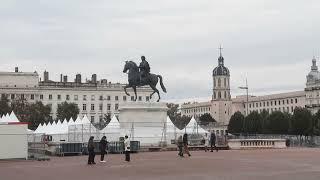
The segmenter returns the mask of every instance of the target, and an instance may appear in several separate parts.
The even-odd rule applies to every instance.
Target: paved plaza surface
[[[98,163],[99,154],[96,158],[97,164],[89,166],[86,164],[87,156],[57,157],[51,157],[51,161],[24,161],[18,160],[4,161],[0,161],[0,180],[58,180],[62,179],[67,180],[100,180],[104,179],[123,180],[163,180],[171,179],[178,180],[227,180],[231,179],[240,180],[259,180],[270,179],[274,180],[278,179],[285,180],[307,180],[320,179],[320,149],[303,149],[261,150],[228,150],[216,152],[211,152],[193,151],[191,157],[179,158],[176,152],[153,152],[132,154],[132,161],[128,163],[124,161],[124,155],[107,155],[107,163]]]

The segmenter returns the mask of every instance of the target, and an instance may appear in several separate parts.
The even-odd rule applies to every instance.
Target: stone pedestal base
[[[166,103],[152,102],[127,102],[123,104],[120,104],[119,113],[120,131],[120,135],[123,136],[128,135],[132,140],[136,141],[140,141],[140,144],[145,146],[152,145],[157,146],[162,141],[166,141],[165,134],[165,130],[164,126],[166,122],[167,113],[168,107],[167,109]]]

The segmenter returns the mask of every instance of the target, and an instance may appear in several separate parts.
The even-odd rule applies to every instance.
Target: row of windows
[[[21,98],[24,99],[27,97],[23,94],[11,94],[10,97],[11,100],[13,100],[17,98]],[[70,95],[65,95],[63,98],[62,95],[57,95],[57,100],[64,100],[68,101],[71,100]],[[79,97],[78,95],[74,95],[73,98],[74,101],[78,101]],[[35,99],[35,95],[33,94],[30,95],[30,100],[34,100]],[[53,95],[51,94],[49,94],[48,97],[49,100],[53,100]],[[88,98],[87,97],[87,95],[83,95],[82,98],[85,102]],[[119,101],[119,96],[114,96],[114,100],[117,101]],[[39,97],[41,101],[42,100],[44,99],[44,95],[41,94]],[[91,95],[91,100],[94,101],[96,96],[95,95]],[[111,100],[111,96],[106,96],[106,100],[110,101]],[[123,101],[127,101],[127,96],[123,96],[122,99]],[[151,97],[147,96],[145,98],[146,101],[149,101]],[[104,99],[102,95],[100,97],[99,95],[99,100],[103,101]],[[138,99],[138,101],[142,101],[142,96],[139,96]],[[131,96],[131,101],[134,101],[135,96]],[[2,94],[3,97],[7,96],[6,94]]]
[[[184,110],[184,112],[185,114],[190,113],[203,112],[207,112],[211,110],[211,108],[209,107],[197,107],[199,108],[189,109]]]
[[[298,106],[293,107],[294,106],[289,107],[284,107],[280,108],[282,107],[276,108],[274,108],[260,109],[256,111],[260,113],[265,110],[266,111],[269,113],[271,113],[277,111],[285,112],[289,113],[293,113],[295,108]],[[249,114],[250,113],[254,112],[254,110],[249,110]]]
[[[83,104],[82,106],[82,110],[85,111],[87,110],[87,104]],[[91,104],[90,109],[92,111],[96,110],[95,109],[95,104]],[[103,109],[103,104],[99,104],[99,111],[102,111]],[[111,109],[111,104],[107,104],[107,110],[110,111]],[[115,110],[118,110],[119,106],[119,104],[115,104]]]
[[[315,95],[315,93],[312,93],[307,93],[306,95],[307,99],[308,97],[311,98],[313,97],[313,94],[314,94],[314,97],[318,97],[320,96],[320,94],[318,90]]]
[[[298,99],[296,97],[295,99],[291,99],[281,100],[268,101],[252,103],[249,104],[249,108],[253,108],[257,107],[256,108],[260,107],[264,107],[268,106],[267,107],[270,105],[271,106],[283,105],[296,103],[296,104],[298,103]],[[244,106],[245,108],[245,105]]]

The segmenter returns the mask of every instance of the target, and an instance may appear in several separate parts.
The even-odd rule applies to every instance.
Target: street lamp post
[[[244,87],[238,87],[241,89],[246,89],[246,115],[247,117],[249,112],[248,112],[249,98],[248,91],[248,87],[247,78],[246,80],[246,86]],[[245,121],[244,119],[243,126],[244,128],[245,122]]]
[[[238,87],[241,89],[246,89],[246,117],[248,114],[248,108],[249,102],[248,104],[249,98],[248,91],[248,87],[247,78],[246,81],[246,86],[244,87]]]

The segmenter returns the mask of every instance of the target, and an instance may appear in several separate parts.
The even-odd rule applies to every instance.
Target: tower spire
[[[218,48],[220,51],[220,57],[222,57],[222,49],[223,49],[221,45],[221,43],[219,48]]]

